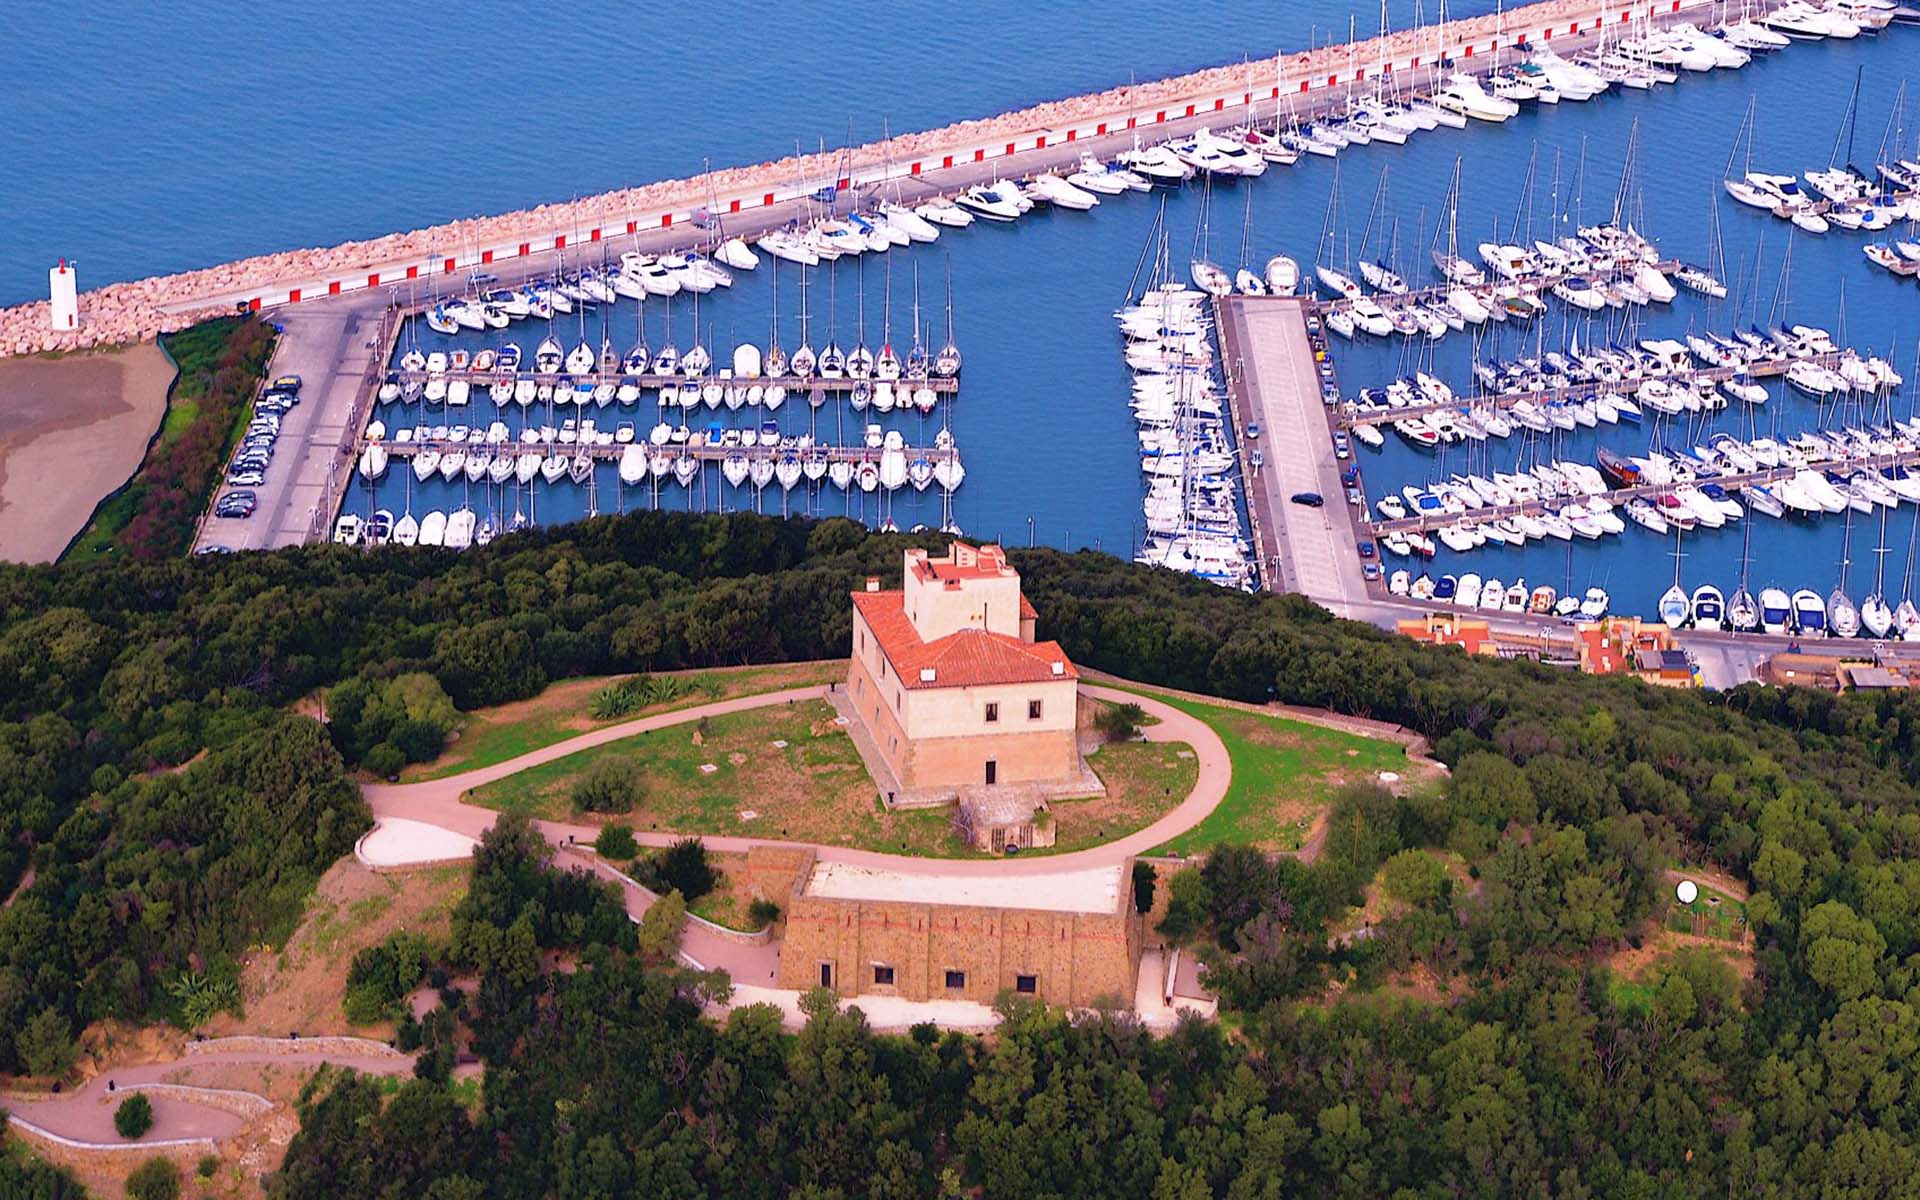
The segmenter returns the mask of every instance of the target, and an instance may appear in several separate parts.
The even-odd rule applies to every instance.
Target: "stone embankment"
[[[1599,14],[1611,23],[1613,10],[1596,8],[1595,0],[1550,0],[1479,17],[1339,45],[1092,93],[856,147],[725,169],[698,177],[664,181],[490,217],[476,218],[329,247],[284,251],[194,271],[108,285],[82,294],[80,330],[52,332],[45,301],[0,310],[0,357],[145,340],[233,310],[232,297],[291,281],[352,277],[384,264],[468,253],[473,248],[548,238],[555,229],[618,228],[634,214],[693,210],[720,196],[749,195],[807,180],[831,180],[890,163],[970,145],[989,145],[1107,115],[1135,112],[1226,94],[1264,99],[1284,81],[1286,94],[1347,79],[1357,69],[1372,78],[1380,63],[1430,62],[1439,49],[1510,41],[1516,32],[1591,21]]]

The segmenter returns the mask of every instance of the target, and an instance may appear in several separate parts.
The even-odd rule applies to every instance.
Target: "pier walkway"
[[[1849,473],[1920,465],[1920,450],[1844,458],[1809,460],[1804,467],[1780,467],[1699,479],[1690,483],[1675,482],[1609,489],[1596,494],[1618,508],[1633,499],[1652,499],[1680,488],[1712,483],[1730,491],[1750,485],[1761,485],[1792,477],[1804,471],[1821,472],[1830,470]],[[1523,514],[1536,515],[1548,511],[1558,512],[1570,504],[1585,502],[1586,497],[1561,497],[1551,500],[1533,500],[1504,506],[1476,508],[1463,512],[1416,516],[1371,523],[1372,533],[1382,537],[1392,533],[1425,532],[1462,523],[1477,524]]]
[[[1297,298],[1254,298],[1234,296],[1216,300],[1217,328],[1257,550],[1268,590],[1309,595],[1342,616],[1368,597],[1322,401],[1319,366],[1306,324],[1307,302]],[[1288,497],[1301,492],[1317,492],[1326,502],[1318,508],[1292,503]],[[1257,422],[1261,435],[1249,438],[1247,429]],[[1266,459],[1262,466],[1251,465],[1256,451]]]

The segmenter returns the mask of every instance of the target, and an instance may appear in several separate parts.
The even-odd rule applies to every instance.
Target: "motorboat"
[[[1770,587],[1762,590],[1759,599],[1760,622],[1762,630],[1767,633],[1777,635],[1786,633],[1793,618],[1793,604],[1786,592],[1782,589]],[[1818,606],[1818,597],[1809,592],[1808,594]]]
[[[1809,589],[1799,589],[1794,592],[1791,599],[1791,607],[1794,626],[1801,634],[1817,636],[1825,634],[1827,630],[1826,605],[1816,593]]]
[[[1723,594],[1716,586],[1704,584],[1696,588],[1692,594],[1690,605],[1692,623],[1696,629],[1715,630],[1723,628],[1726,617],[1726,605]]]
[[[1017,204],[986,185],[975,185],[964,190],[954,198],[954,202],[964,209],[988,220],[1005,223],[1015,221],[1021,215]]]
[[[1519,112],[1519,105],[1515,101],[1488,93],[1474,76],[1457,73],[1450,78],[1447,85],[1434,94],[1432,102],[1444,111],[1450,111],[1469,118],[1496,123],[1508,120]]]

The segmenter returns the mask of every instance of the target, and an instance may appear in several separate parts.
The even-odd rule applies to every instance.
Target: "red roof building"
[[[955,542],[946,556],[933,558],[919,548],[905,552],[901,590],[882,590],[876,578],[853,596],[853,643],[847,687],[853,708],[894,775],[897,788],[908,790],[1053,781],[1072,777],[1080,769],[1075,737],[1078,672],[1057,642],[1035,640],[1036,612],[1020,593],[1018,577],[998,545],[974,546]]]

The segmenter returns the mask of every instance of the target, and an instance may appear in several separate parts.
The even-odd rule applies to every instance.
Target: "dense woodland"
[[[1172,878],[1167,934],[1199,948],[1236,1019],[1153,1040],[1116,1015],[1078,1018],[1016,1004],[1000,1038],[874,1037],[855,1015],[821,1010],[797,1038],[755,1009],[704,1024],[695,1003],[717,985],[675,972],[651,933],[608,918],[589,881],[555,876],[537,847],[509,836],[476,861],[476,897],[442,953],[483,980],[423,1025],[425,1077],[391,1098],[350,1077],[321,1081],[275,1189],[279,1196],[1149,1196],[1887,1196],[1920,1190],[1920,854],[1914,700],[1745,688],[1713,697],[1432,650],[1334,619],[1298,599],[1244,597],[1093,554],[1015,551],[1043,629],[1086,666],[1249,701],[1273,698],[1401,722],[1426,734],[1455,773],[1445,795],[1405,799],[1358,787],[1338,797],[1325,854],[1311,867],[1230,847]],[[897,572],[902,540],[838,521],[634,514],[510,538],[463,554],[323,548],[206,560],[0,570],[0,896],[36,872],[0,922],[0,1069],[56,1072],[74,1029],[102,1015],[179,1019],[218,1003],[226,956],[286,929],[311,883],[368,820],[346,767],[373,754],[430,757],[456,710],[527,695],[558,676],[843,655],[849,592],[865,574]],[[1617,988],[1602,960],[1662,914],[1667,865],[1710,863],[1752,884],[1753,979],[1706,951],[1675,955],[1643,991]],[[1329,950],[1327,931],[1381,866],[1408,906],[1361,941]],[[455,1041],[482,1055],[489,1077],[477,1112],[437,1082]],[[1447,847],[1472,864],[1472,885],[1422,867],[1416,847]],[[1395,998],[1410,972],[1449,982],[1442,1003]],[[288,707],[327,687],[333,723],[324,730]],[[572,951],[583,969],[554,973],[540,946]]]

